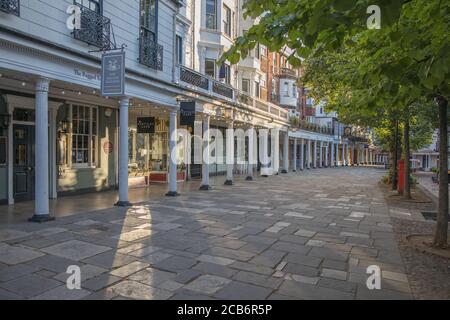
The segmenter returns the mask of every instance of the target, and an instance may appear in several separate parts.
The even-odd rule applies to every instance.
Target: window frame
[[[184,40],[182,36],[177,34],[176,37],[176,60],[177,64],[182,65],[184,64],[184,53],[183,46]]]
[[[216,61],[215,59],[205,58],[204,62],[205,68],[204,67],[205,73],[205,75],[207,75],[214,79],[216,79],[217,75],[217,70]],[[207,73],[207,67],[206,69],[207,62],[212,62],[213,64],[214,75],[212,77],[211,75]]]
[[[103,14],[103,0],[73,0],[74,4],[82,6],[85,8],[89,9],[101,15]],[[93,3],[93,4],[97,5],[97,10],[92,10],[90,6],[87,6],[83,3],[87,2],[89,5]]]
[[[285,81],[284,84],[283,92],[285,97],[289,97],[290,96],[289,93],[289,82]]]
[[[260,45],[261,44],[257,44],[255,47],[254,52],[255,58],[259,60],[261,58]]]
[[[241,81],[241,88],[242,92],[249,94],[250,94],[250,79],[246,78],[242,78]],[[244,90],[244,84],[245,82],[247,86],[247,90]]]
[[[229,64],[225,63],[224,64],[225,81],[225,83],[231,85],[231,66]]]
[[[232,10],[225,4],[223,4],[224,13],[222,21],[223,21],[223,30],[224,34],[231,38],[232,34]]]
[[[218,8],[217,10],[218,1],[216,0],[208,0],[204,3],[206,4],[205,13],[205,28],[208,29],[213,30],[217,30],[218,24],[217,25]],[[208,2],[214,2],[214,13],[208,13]],[[209,25],[209,21],[213,21],[213,25],[211,26]],[[212,17],[212,20],[208,19],[208,17]]]
[[[255,97],[260,98],[261,94],[261,85],[259,81],[255,80],[254,82],[255,92]]]
[[[159,0],[140,0],[139,31],[141,37],[145,38],[149,37],[151,41],[158,43],[158,22]],[[154,14],[151,14],[152,2],[154,2]],[[143,17],[145,12],[147,12],[147,17]],[[153,31],[152,29],[153,26]]]
[[[90,105],[82,104],[76,104],[74,103],[69,105],[70,136],[70,145],[68,145],[68,149],[70,162],[70,168],[94,168],[98,167],[98,151],[99,142],[98,144],[99,130],[99,107]],[[86,121],[86,118],[82,119],[79,118],[79,111],[81,107],[89,110],[89,125],[88,134],[84,133],[74,133],[74,116],[74,107],[78,109],[78,117],[77,121]],[[74,161],[74,151],[77,153],[79,150],[74,138],[80,136],[88,136],[87,140],[88,144],[87,149],[84,147],[80,149],[87,150],[88,154],[88,162],[78,162]],[[93,116],[95,113],[95,132],[93,132]],[[75,159],[76,161],[76,154]]]

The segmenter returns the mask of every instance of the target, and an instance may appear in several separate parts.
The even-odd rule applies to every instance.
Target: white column
[[[294,138],[293,141],[294,144],[293,149],[293,171],[296,172],[297,170],[297,138]]]
[[[34,216],[28,220],[35,222],[45,222],[55,219],[49,215],[49,119],[48,115],[49,111],[48,104],[48,94],[50,80],[42,78],[36,81],[36,96],[35,100],[36,104],[35,111],[35,166],[35,209]]]
[[[327,167],[331,166],[329,162],[329,147],[330,143],[328,142],[326,142],[325,151],[325,167]]]
[[[128,121],[129,97],[123,97],[120,99],[119,128],[120,126],[119,139],[119,199],[115,206],[130,206],[131,204],[128,198]]]
[[[285,135],[284,133],[283,150],[283,168],[282,173],[288,173],[289,169],[289,138],[288,131],[286,131]]]
[[[345,145],[345,165],[348,166],[350,164],[349,159],[349,147],[348,143],[346,144]]]
[[[340,159],[339,156],[339,144],[336,144],[336,165],[338,168]]]
[[[14,178],[13,171],[14,173],[13,154],[13,140],[14,142],[13,133],[13,125],[12,121],[13,111],[13,106],[9,103],[8,102],[7,109],[8,107],[8,112],[11,116],[11,120],[9,124],[8,131],[8,154],[7,152],[8,160],[8,205],[13,205],[14,203],[14,186],[13,182]]]
[[[271,150],[272,166],[273,170],[272,174],[274,174],[278,175],[280,166],[279,164],[280,162],[280,143],[279,130],[276,130],[272,129],[271,132]]]
[[[335,145],[336,144],[332,143],[330,145],[331,148],[330,153],[331,159],[330,163],[330,167],[334,166],[335,162]]]
[[[170,137],[170,149],[169,172],[169,190],[166,196],[178,196],[177,187],[177,142],[178,138],[177,133],[177,110],[171,110],[170,115],[169,123]]]
[[[314,140],[313,146],[313,150],[311,151],[313,151],[312,160],[313,168],[317,168],[317,140]]]
[[[50,136],[51,146],[50,144],[51,156],[50,164],[51,172],[51,180],[50,182],[51,188],[50,199],[57,199],[57,167],[56,169],[57,163],[56,150],[57,132],[57,128],[56,121],[58,108],[51,108],[51,121],[50,126],[51,132]]]
[[[322,168],[323,164],[323,141],[320,141],[319,159],[319,168]]]
[[[255,148],[256,144],[255,143],[256,133],[253,127],[251,127],[248,131],[248,171],[246,179],[248,181],[252,181],[253,179],[253,173],[254,163],[257,158],[257,156],[255,160]]]
[[[311,150],[312,144],[310,139],[308,139],[307,146],[307,159],[306,157],[307,163],[307,169],[310,169],[311,167]]]
[[[268,177],[269,173],[269,161],[272,161],[272,166],[274,161],[273,152],[274,144],[272,140],[272,152],[271,156],[272,158],[271,160],[268,154],[268,153],[269,131],[264,130],[260,131],[259,136],[259,151],[261,167],[261,171],[260,173],[262,177]],[[269,138],[272,139],[272,137]]]
[[[233,122],[228,123],[228,129],[226,133],[226,158],[227,176],[226,180],[224,184],[227,185],[233,185],[233,179],[234,157],[234,139]]]
[[[210,150],[209,146],[210,134],[209,130],[210,120],[210,116],[206,114],[205,113],[203,120],[203,155],[202,160],[203,158],[202,167],[202,183],[200,187],[200,190],[210,190],[211,188],[209,184],[209,162]]]
[[[304,169],[304,149],[305,145],[303,137],[301,140],[300,147],[300,170],[303,171]]]

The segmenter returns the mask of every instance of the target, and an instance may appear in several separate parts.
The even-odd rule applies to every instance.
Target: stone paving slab
[[[177,198],[159,198],[128,208],[113,208],[71,216],[41,225],[22,223],[0,227],[0,299],[264,299],[412,299],[411,291],[392,228],[389,209],[377,185],[383,171],[371,168],[330,168],[293,173],[247,182],[237,178],[233,187],[218,185],[210,192],[190,191]],[[372,265],[380,266],[382,290],[369,290],[366,286],[367,277],[366,268]],[[78,265],[81,271],[81,290],[68,290],[64,284],[69,276],[66,272],[69,265]]]

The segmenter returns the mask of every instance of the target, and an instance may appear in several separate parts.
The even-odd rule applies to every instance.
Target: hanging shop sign
[[[115,96],[124,96],[125,92],[125,51],[118,52],[106,53],[102,55],[102,69],[101,86],[101,90],[102,96],[114,97]]]
[[[195,121],[196,106],[195,101],[182,101],[184,102],[180,102],[180,125],[184,126],[185,125],[189,126],[193,126]]]
[[[155,117],[138,117],[137,120],[137,133],[155,133]]]

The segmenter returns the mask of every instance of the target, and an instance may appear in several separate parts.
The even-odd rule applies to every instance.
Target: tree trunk
[[[434,238],[434,247],[447,247],[448,229],[449,197],[448,188],[448,133],[447,114],[448,102],[443,96],[438,96],[436,99],[439,109],[439,130],[440,134],[439,151],[439,205],[436,228]]]
[[[392,190],[397,190],[398,178],[398,129],[399,131],[398,124],[398,120],[396,120],[395,123],[394,145],[393,172],[392,186]]]
[[[410,127],[409,110],[407,109],[405,113],[404,134],[404,149],[405,153],[404,174],[404,194],[405,198],[409,199],[413,198],[411,196],[410,173],[411,173],[410,166],[410,138],[409,136],[410,132]]]

